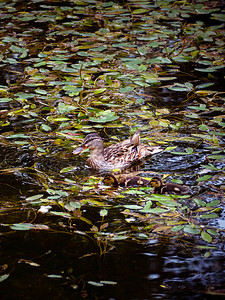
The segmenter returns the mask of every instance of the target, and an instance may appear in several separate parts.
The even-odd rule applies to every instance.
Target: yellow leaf
[[[166,226],[162,226],[156,227],[157,228],[153,229],[153,232],[167,231],[171,229],[172,227],[173,226],[168,226],[164,225]]]

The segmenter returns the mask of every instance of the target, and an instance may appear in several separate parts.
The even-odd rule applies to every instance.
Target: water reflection
[[[224,285],[225,281],[225,263],[220,252],[220,254],[218,257],[214,256],[213,259],[206,259],[201,256],[195,254],[194,258],[187,257],[183,258],[178,256],[166,256],[164,264],[163,271],[166,275],[163,282],[167,286],[175,290],[180,289],[187,291],[187,290],[204,294],[207,290],[214,289],[219,286]]]
[[[10,274],[9,278],[1,285],[1,299],[18,299],[18,295],[24,299],[39,299],[44,296],[53,299],[82,299],[82,295],[86,295],[88,299],[127,299],[203,299],[209,290],[215,290],[225,284],[225,262],[223,258],[223,253],[217,250],[212,250],[212,258],[204,258],[201,252],[183,247],[178,244],[173,246],[162,239],[149,241],[148,246],[143,246],[131,241],[116,243],[116,248],[100,258],[99,249],[96,243],[87,236],[74,233],[51,230],[46,232],[31,231],[23,232],[15,232],[9,235],[5,233],[1,238],[0,265],[7,265],[7,270]],[[114,282],[115,284],[104,284],[98,287],[91,284],[92,281],[98,283],[102,281]],[[48,222],[48,218],[42,217],[39,222]]]

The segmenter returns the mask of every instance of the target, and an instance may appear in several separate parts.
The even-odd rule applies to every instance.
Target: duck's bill
[[[73,151],[73,155],[74,153],[75,155],[81,153],[82,151],[86,149],[86,147],[85,146],[81,146],[79,147]]]

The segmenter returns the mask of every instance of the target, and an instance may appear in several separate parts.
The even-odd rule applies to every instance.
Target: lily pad
[[[105,110],[107,111],[104,111],[98,114],[98,117],[91,117],[88,119],[92,122],[97,123],[105,123],[114,121],[118,119],[119,117],[115,115],[115,112],[109,110]]]

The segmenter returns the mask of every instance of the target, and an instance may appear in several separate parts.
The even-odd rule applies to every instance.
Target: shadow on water
[[[182,246],[167,244],[165,239],[159,247],[158,241],[153,241],[147,246],[142,246],[131,242],[117,244],[116,249],[100,258],[97,254],[98,250],[95,244],[89,239],[81,235],[54,231],[50,232],[9,232],[1,238],[1,266],[8,265],[11,274],[7,281],[1,284],[1,299],[80,299],[84,298],[93,299],[138,299],[150,299],[217,299],[209,294],[224,284],[225,268],[223,256],[218,251],[212,259],[206,259],[198,252],[190,252]],[[90,282],[106,282],[101,286],[93,286]]]

